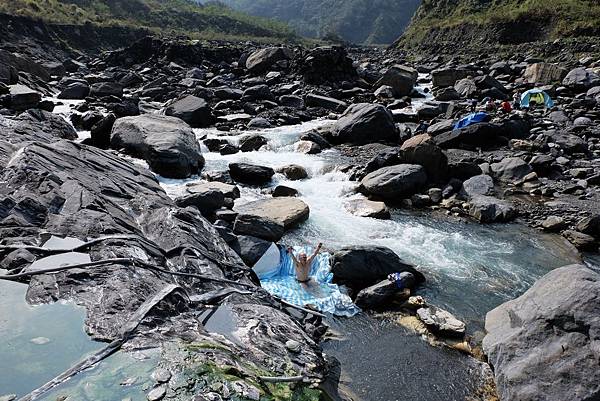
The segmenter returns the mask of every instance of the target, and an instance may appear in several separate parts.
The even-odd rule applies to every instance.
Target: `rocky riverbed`
[[[414,64],[401,55],[376,49],[269,47],[237,43],[207,43],[146,37],[125,48],[96,55],[7,46],[0,50],[0,253],[4,281],[29,285],[24,297],[29,305],[67,302],[86,308],[85,331],[93,341],[58,363],[64,368],[38,375],[35,383],[7,382],[6,399],[246,399],[344,399],[389,400],[400,380],[409,399],[476,399],[535,400],[541,392],[558,401],[573,388],[581,401],[598,396],[597,381],[590,379],[597,363],[598,273],[580,265],[553,269],[581,261],[580,250],[593,268],[599,238],[600,60],[583,56],[554,65],[532,56],[478,58],[465,63],[433,57]],[[309,245],[321,240],[332,255],[332,273],[366,311],[365,317],[346,322],[293,306],[265,292],[251,268],[273,241],[282,245]],[[536,86],[554,99],[554,107],[504,113],[490,107],[486,121],[455,130],[454,124],[469,113],[473,100],[505,100]],[[550,365],[558,369],[545,369],[543,384],[522,373]],[[406,287],[401,291],[385,276],[400,271]],[[55,346],[42,332],[31,340],[38,346]],[[74,339],[79,312],[65,317]],[[371,367],[371,374],[351,366],[359,359]],[[10,311],[2,309],[2,321],[17,325]],[[408,373],[422,370],[436,370],[407,381]],[[557,307],[534,309],[535,302]],[[2,286],[2,297],[16,290]],[[7,359],[20,358],[9,350]],[[12,298],[25,311],[29,307]]]

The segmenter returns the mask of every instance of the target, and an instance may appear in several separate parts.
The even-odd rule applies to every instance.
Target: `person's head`
[[[303,252],[299,254],[298,260],[303,263],[307,261],[307,257],[306,253]]]

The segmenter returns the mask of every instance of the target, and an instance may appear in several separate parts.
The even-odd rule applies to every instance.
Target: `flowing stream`
[[[483,225],[455,218],[403,210],[392,210],[392,220],[380,220],[354,216],[345,210],[344,203],[351,199],[362,197],[355,192],[357,183],[349,181],[349,176],[335,168],[351,161],[335,150],[328,150],[317,155],[305,155],[294,151],[294,144],[303,133],[329,122],[315,121],[302,125],[250,132],[235,135],[220,133],[214,129],[196,130],[198,137],[226,137],[233,143],[239,142],[241,136],[256,133],[268,138],[268,144],[259,151],[223,156],[205,149],[206,171],[225,171],[230,162],[247,162],[275,168],[294,163],[305,167],[310,178],[299,181],[290,181],[278,173],[268,188],[241,187],[241,198],[236,201],[236,206],[271,195],[269,190],[280,184],[295,188],[310,208],[310,219],[286,235],[281,242],[291,245],[313,245],[321,240],[331,250],[348,245],[380,245],[390,247],[406,261],[417,265],[427,278],[427,285],[419,292],[431,303],[449,310],[467,323],[469,333],[482,332],[485,314],[498,305],[523,293],[537,279],[554,268],[580,261],[561,237],[542,233],[517,224]],[[367,401],[388,401],[392,399],[419,401],[463,400],[474,391],[473,377],[481,375],[481,367],[476,361],[456,351],[431,347],[418,337],[392,322],[363,315],[352,319],[330,319],[329,323],[343,339],[339,341],[329,341],[324,344],[325,352],[338,358],[342,365],[343,380],[356,395]],[[170,196],[176,197],[183,194],[185,183],[201,180],[197,177],[187,180],[169,180],[158,177],[161,183]]]

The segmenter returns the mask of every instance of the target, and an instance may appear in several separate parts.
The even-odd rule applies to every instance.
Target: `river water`
[[[300,181],[290,181],[278,173],[268,188],[240,187],[242,195],[236,202],[236,206],[271,195],[269,189],[280,184],[296,188],[310,208],[310,219],[286,235],[281,242],[293,245],[312,245],[322,241],[329,250],[348,245],[382,245],[391,248],[407,262],[417,265],[427,278],[427,284],[419,292],[431,303],[449,310],[467,323],[469,334],[482,330],[485,314],[497,305],[522,293],[537,279],[552,269],[578,260],[560,237],[547,235],[515,224],[485,226],[453,218],[406,210],[392,210],[392,220],[379,220],[353,216],[344,209],[344,202],[362,196],[355,193],[356,183],[336,167],[353,162],[334,149],[314,156],[294,152],[294,144],[303,133],[330,122],[323,119],[295,126],[232,134],[210,129],[195,130],[198,138],[226,136],[232,143],[239,142],[240,136],[257,133],[267,137],[268,145],[259,151],[225,156],[204,150],[207,171],[225,171],[229,163],[241,161],[277,168],[292,163],[306,167],[310,178]],[[388,401],[398,399],[409,401],[464,400],[472,391],[472,377],[478,374],[479,366],[474,360],[453,350],[432,347],[394,323],[364,314],[352,319],[330,319],[329,323],[343,340],[325,342],[323,351],[341,361],[343,382],[364,401]],[[0,395],[13,393],[23,396],[101,345],[89,340],[83,330],[84,311],[71,305],[60,304],[31,307],[24,302],[25,286],[0,282],[0,335],[5,343],[0,349]],[[53,400],[64,393],[79,399],[145,399],[143,392],[154,359],[147,356],[140,358],[121,352],[51,392],[46,399]],[[185,184],[200,180],[198,176],[185,180],[171,180],[157,177],[166,191],[173,197],[183,194]],[[67,117],[70,108],[66,105],[55,111]],[[136,383],[128,386],[130,377],[140,377]],[[90,134],[81,131],[81,140]]]

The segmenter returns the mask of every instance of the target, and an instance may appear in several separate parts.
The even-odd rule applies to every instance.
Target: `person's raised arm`
[[[296,258],[293,252],[293,248],[292,247],[288,247],[287,249],[288,255],[289,253],[294,263],[295,264],[297,265],[298,264],[298,260]]]
[[[315,257],[319,254],[323,244],[321,243],[319,243],[316,248],[313,254],[308,259],[309,266],[311,264]]]

